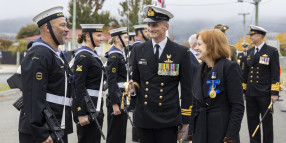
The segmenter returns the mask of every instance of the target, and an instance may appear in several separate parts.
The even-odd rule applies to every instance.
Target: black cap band
[[[90,28],[86,28],[81,30],[83,31],[81,32],[102,32],[103,30],[102,29]]]
[[[259,34],[266,35],[266,32],[261,31],[259,30],[251,29],[251,32],[250,30],[249,35],[255,34]]]
[[[112,33],[111,36],[113,37],[114,36],[118,36],[123,34],[127,34],[127,31],[120,31],[118,32]]]
[[[44,18],[37,22],[38,27],[40,27],[44,24],[48,22],[53,19],[59,18],[60,17],[64,17],[64,14],[62,13],[56,13],[54,14]]]

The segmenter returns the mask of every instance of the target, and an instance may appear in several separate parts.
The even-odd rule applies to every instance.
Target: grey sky
[[[171,11],[175,16],[174,20],[179,19],[179,20],[186,19],[190,20],[195,19],[209,19],[215,21],[226,20],[224,19],[237,20],[242,19],[242,16],[237,14],[243,12],[248,12],[251,14],[247,18],[248,21],[254,21],[254,5],[249,3],[238,3],[237,0],[166,0],[167,9]],[[68,2],[71,0],[0,0],[0,20],[7,19],[13,19],[23,17],[33,17],[38,13],[46,9],[56,6],[60,5],[64,6],[64,12],[67,16],[68,12]],[[260,19],[272,17],[285,18],[286,16],[286,10],[285,8],[286,4],[286,0],[262,0],[260,4],[259,15]],[[118,11],[119,6],[119,2],[124,0],[106,0],[103,9],[110,11],[112,16],[119,18]],[[276,21],[276,23],[285,24],[285,19],[280,21]],[[254,0],[243,0],[246,1],[251,2]]]

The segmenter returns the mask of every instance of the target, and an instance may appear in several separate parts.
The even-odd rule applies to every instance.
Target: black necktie
[[[258,48],[257,46],[256,50],[256,54],[257,54],[259,49]]]
[[[161,47],[157,44],[154,46],[156,47],[155,58],[157,61],[159,58],[159,49]]]

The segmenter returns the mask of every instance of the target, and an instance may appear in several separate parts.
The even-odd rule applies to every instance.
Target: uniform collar
[[[258,46],[259,47],[255,46],[256,49],[257,47],[259,52],[265,43],[264,41],[263,43]]]
[[[167,43],[168,39],[166,36],[165,39],[159,43],[156,43],[152,38],[153,49],[157,47],[154,46],[157,44],[161,47],[159,48],[163,50],[165,47]]]

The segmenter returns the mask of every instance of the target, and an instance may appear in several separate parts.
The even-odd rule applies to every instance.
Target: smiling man
[[[280,87],[280,70],[279,57],[278,50],[274,47],[267,45],[263,40],[267,32],[264,28],[257,26],[251,25],[248,35],[250,35],[251,44],[256,46],[247,51],[247,59],[243,73],[243,89],[245,90],[247,118],[250,138],[251,143],[261,143],[261,134],[259,129],[256,134],[253,138],[251,137],[256,128],[260,121],[260,115],[263,116],[268,108],[270,102],[274,102],[278,99],[279,95]],[[263,143],[273,143],[273,115],[268,113],[265,117],[262,123],[263,128]]]
[[[73,133],[72,127],[71,104],[71,86],[67,76],[71,74],[71,72],[64,60],[65,60],[58,49],[58,45],[61,45],[65,43],[67,39],[68,33],[67,23],[62,12],[63,8],[64,7],[58,6],[42,12],[33,19],[37,24],[40,29],[41,37],[35,41],[31,41],[28,45],[28,52],[21,64],[22,81],[23,89],[23,98],[24,108],[21,110],[19,124],[19,137],[20,143],[51,143],[56,141],[51,134],[51,132],[47,127],[44,111],[48,104],[51,108],[57,120],[61,127],[57,126],[60,129],[64,130],[64,134],[62,138],[65,143],[67,143],[67,134]]]
[[[132,92],[135,89],[136,97],[135,117],[136,119],[135,126],[139,128],[140,142],[143,143],[176,143],[178,138],[180,139],[185,131],[190,120],[191,110],[192,95],[191,91],[192,71],[190,56],[190,50],[169,40],[166,36],[166,32],[169,28],[169,19],[173,18],[173,14],[165,9],[154,6],[148,6],[144,9],[147,14],[147,18],[143,20],[148,23],[148,33],[150,34],[151,40],[134,46],[134,55],[132,79],[134,84],[131,85]],[[181,98],[179,96],[178,86],[180,81],[181,85]],[[181,100],[181,107],[180,104],[180,98]]]

